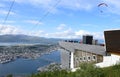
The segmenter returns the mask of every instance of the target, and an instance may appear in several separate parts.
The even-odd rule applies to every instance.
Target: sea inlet
[[[3,77],[9,74],[15,75],[15,76],[30,75],[33,73],[37,73],[38,71],[36,70],[40,67],[43,67],[49,65],[49,64],[54,62],[59,63],[60,63],[60,51],[52,51],[51,53],[42,55],[36,59],[29,59],[19,58],[16,60],[8,63],[2,64],[0,64],[0,77]]]

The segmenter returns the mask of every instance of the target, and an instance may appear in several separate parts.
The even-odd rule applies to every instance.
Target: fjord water
[[[20,58],[14,61],[4,64],[0,64],[0,77],[3,76],[10,74],[17,75],[28,75],[34,73],[36,73],[38,68],[41,67],[45,66],[53,62],[61,63],[60,62],[60,52],[58,51],[54,51],[49,54],[45,54],[36,59],[26,59]]]

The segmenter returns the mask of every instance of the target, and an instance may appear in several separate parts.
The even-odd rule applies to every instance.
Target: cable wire
[[[3,26],[5,24],[7,20],[9,15],[10,15],[11,10],[15,2],[15,0],[13,0],[13,1],[7,14],[3,22]]]
[[[15,2],[15,0],[13,0],[11,5],[5,18],[2,24],[2,26],[0,30],[0,33],[2,33],[2,29],[4,28],[4,24],[5,24],[7,20],[9,15],[10,15],[11,10]]]
[[[53,7],[48,9],[48,10],[41,18],[35,25],[36,27],[33,27],[32,30],[36,28],[42,20],[52,11],[50,10],[53,10],[61,1],[62,0],[58,0]]]

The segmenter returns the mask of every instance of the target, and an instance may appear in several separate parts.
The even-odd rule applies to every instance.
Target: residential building
[[[98,40],[93,39],[92,42],[93,45],[98,45]]]
[[[93,38],[93,36],[91,35],[83,35],[83,44],[92,44]]]

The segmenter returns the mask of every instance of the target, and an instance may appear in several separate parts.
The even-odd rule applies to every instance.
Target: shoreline
[[[33,46],[30,45],[26,46],[9,46],[11,47],[7,46],[0,47],[0,63],[3,64],[11,62],[19,58],[30,59],[36,59],[41,56],[45,54],[49,54],[54,51],[58,49],[59,48],[55,45],[31,45]]]
[[[59,51],[52,51],[50,54],[47,54],[48,55],[44,54],[40,56],[40,58],[37,58],[37,60],[27,60],[23,58],[17,60],[13,62],[10,62],[10,64],[9,63],[7,63],[7,66],[11,65],[11,64],[16,64],[17,63],[17,66],[19,66],[18,68],[16,66],[14,67],[14,65],[12,65],[12,68],[14,67],[14,68],[19,69],[19,67],[23,67],[24,68],[24,66],[18,65],[22,63],[23,64],[24,62],[25,66],[26,66],[26,63],[31,63],[32,62],[33,64],[31,64],[26,67],[25,68],[27,68],[26,71],[28,71],[28,69],[32,69],[34,72],[25,72],[23,73],[23,72],[16,72],[14,73],[14,72],[11,72],[11,73],[9,72],[9,73],[6,72],[6,73],[3,72],[5,74],[1,74],[0,77],[1,77],[1,75],[4,77],[10,73],[11,74],[15,75],[13,77],[23,77],[23,75],[26,75],[27,76],[31,75],[32,73],[37,73],[38,71],[37,70],[39,67],[44,67],[44,66],[47,66],[52,63],[51,62],[48,62],[46,61],[47,58],[49,59],[49,58],[53,59],[54,62],[56,62],[56,63],[60,63],[60,59],[59,58],[57,60],[56,59],[55,60],[53,56],[57,57],[56,56],[58,57],[57,55],[54,54],[59,54]],[[6,69],[7,70],[6,64],[4,64],[2,65],[2,64],[0,64],[0,67],[2,66],[3,67],[4,66]],[[37,65],[32,67],[32,68],[28,68],[31,67],[31,65]],[[33,70],[33,68],[36,68]],[[4,69],[1,69],[1,70],[4,70]],[[8,69],[8,71],[11,71]],[[44,62],[44,63],[41,62]],[[41,63],[42,63],[42,66]],[[44,58],[46,58],[44,59]],[[45,64],[43,65],[43,64]],[[20,68],[20,69],[22,69]],[[12,71],[12,69],[11,70]],[[50,55],[50,56],[49,55]],[[11,66],[10,67],[11,67]],[[9,68],[9,67],[8,67]],[[15,70],[15,69],[14,69]],[[24,70],[25,71],[25,70]],[[22,76],[21,76],[22,75]]]

